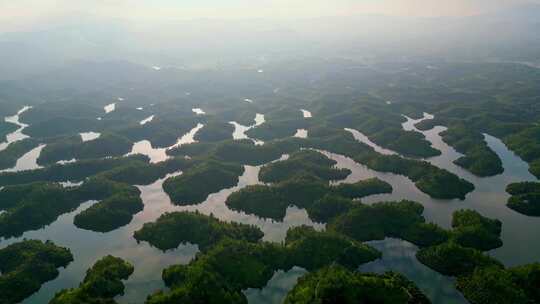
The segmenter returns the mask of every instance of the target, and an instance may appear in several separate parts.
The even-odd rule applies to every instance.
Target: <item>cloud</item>
[[[138,20],[155,19],[234,18],[300,18],[326,16],[333,15],[380,14],[410,16],[466,15],[491,11],[502,8],[506,6],[529,2],[539,3],[539,0],[453,0],[449,1],[433,0],[255,0],[128,0],[18,0],[14,1],[0,0],[0,31],[6,31],[10,27],[28,27],[79,14],[85,14],[106,17]]]

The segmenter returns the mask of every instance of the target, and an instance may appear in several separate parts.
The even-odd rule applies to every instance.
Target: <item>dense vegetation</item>
[[[479,133],[462,125],[456,125],[441,133],[442,139],[448,144],[464,155],[454,161],[454,163],[468,170],[474,174],[483,177],[496,175],[503,172],[502,162],[496,153],[491,150],[487,145],[482,134]]]
[[[324,221],[328,220],[332,216],[328,213],[334,213],[341,208],[349,207],[352,203],[351,199],[356,198],[360,198],[374,194],[387,193],[392,191],[392,187],[387,183],[377,179],[370,179],[358,182],[354,184],[341,184],[337,186],[330,186],[326,183],[318,179],[315,179],[309,176],[305,177],[299,176],[274,185],[258,185],[248,186],[238,191],[233,193],[227,198],[226,203],[230,209],[244,212],[266,218],[270,218],[276,220],[283,220],[288,206],[295,205],[301,208],[305,208],[312,219]],[[336,198],[339,202],[334,205],[332,198]],[[325,197],[325,195],[331,195],[331,197]]]
[[[59,184],[42,182],[20,185],[8,186],[0,190],[0,210],[6,210],[0,216],[0,236],[7,237],[20,236],[26,231],[39,229],[53,222],[62,214],[73,211],[82,203],[89,200],[102,200],[76,216],[73,223],[78,227],[95,231],[104,232],[110,231],[127,224],[131,221],[133,214],[142,210],[143,206],[139,196],[139,191],[136,187],[106,179],[97,175],[85,181],[81,186],[65,188]]]
[[[52,304],[70,304],[79,303],[83,304],[104,303],[115,304],[114,297],[124,294],[124,285],[121,281],[127,279],[133,273],[134,269],[131,264],[119,258],[108,255],[97,261],[91,268],[87,270],[84,280],[80,283],[79,287],[63,290],[57,293],[49,303]]]
[[[251,129],[246,132],[249,137],[259,139],[264,141],[288,137],[295,135],[297,129],[304,129],[309,126],[309,121],[304,119],[277,119],[275,120],[271,120],[261,125]]]
[[[239,178],[243,171],[243,167],[232,163],[221,163],[213,160],[209,160],[194,166],[183,172],[182,175],[167,179],[163,184],[163,188],[175,205],[186,205],[197,204],[203,202],[209,194],[217,192],[222,189],[235,186],[238,182]]]
[[[200,130],[199,130],[195,136],[196,140],[204,142],[215,142],[233,138],[232,135],[234,128],[230,123],[224,121],[220,121],[210,120],[204,124],[204,127]]]
[[[24,240],[24,241],[12,244],[0,250],[0,303],[5,304],[18,303],[40,289],[42,284],[57,277],[59,273],[57,268],[66,266],[73,261],[73,257],[69,249],[57,246],[50,241],[44,242],[36,240]]]
[[[344,131],[328,130],[321,132],[322,136],[310,139],[308,144],[313,147],[344,155],[349,157],[358,162],[365,165],[374,170],[404,175],[414,182],[418,189],[434,198],[449,199],[457,198],[464,199],[466,194],[474,190],[473,184],[445,170],[432,165],[428,162],[403,158],[396,155],[383,155],[374,152],[371,148],[364,144],[358,142],[349,134]]]
[[[364,263],[371,261],[380,257],[380,253],[373,249],[339,235],[325,232],[317,232],[307,227],[300,227],[288,232],[285,245],[280,245],[263,242],[254,243],[243,240],[224,239],[208,250],[197,255],[195,260],[186,265],[174,265],[164,270],[163,279],[170,290],[169,292],[160,291],[149,297],[146,303],[176,303],[180,302],[193,303],[248,303],[242,291],[248,288],[262,288],[272,276],[276,270],[281,269],[287,270],[295,265],[313,270],[336,263],[349,267],[353,269]]]
[[[323,180],[338,180],[346,178],[351,172],[347,169],[337,169],[332,167],[337,163],[317,151],[307,150],[304,150],[294,153],[286,160],[274,162],[264,166],[260,171],[259,176],[260,180],[268,183],[272,182],[273,183],[283,181],[299,175],[310,175],[315,176]]]
[[[183,212],[175,212],[162,214],[154,223],[145,223],[142,228],[134,233],[134,237],[138,242],[145,241],[162,250],[165,250],[177,248],[181,243],[188,243],[197,244],[201,250],[207,250],[224,238],[229,238],[249,241],[254,242],[262,238],[263,234],[259,229],[253,226],[235,223],[229,223],[220,221],[211,215],[207,216],[199,213]]]
[[[447,232],[438,226],[431,224],[426,224],[423,215],[422,217],[423,206],[417,202],[405,201],[397,202],[383,202],[370,205],[357,204],[345,213],[333,219],[328,226],[329,230],[341,233],[359,241],[381,240],[387,237],[394,237],[403,239],[420,246],[429,246],[439,244],[446,241],[449,237]]]
[[[506,191],[512,195],[508,200],[507,206],[517,212],[530,216],[540,216],[540,183],[532,182],[523,182],[519,183],[515,183],[508,185]]]
[[[124,187],[127,189],[115,191],[113,195],[97,203],[75,216],[74,223],[77,227],[84,229],[100,232],[108,232],[130,223],[133,217],[133,215],[143,210],[144,206],[140,197],[140,193],[136,187]]]
[[[39,169],[16,172],[10,172],[0,173],[0,186],[30,183],[38,181],[63,182],[64,181],[81,181],[88,177],[117,167],[124,166],[137,162],[139,164],[148,162],[148,157],[140,155],[136,155],[128,157],[84,160],[62,165],[58,164]]]
[[[500,238],[502,223],[498,220],[491,219],[484,217],[477,212],[472,210],[461,210],[454,212],[452,222],[452,239],[458,244],[464,247],[474,248],[483,251],[487,251],[502,246],[502,241]]]
[[[403,276],[397,273],[389,272],[382,274],[368,274],[351,271],[339,266],[331,266],[322,269],[316,272],[307,274],[300,278],[295,287],[288,293],[284,303],[289,304],[309,304],[336,303],[351,304],[355,303],[416,304],[427,304],[431,302],[426,297],[418,288],[415,284]]]
[[[132,147],[132,142],[124,137],[112,133],[110,134],[103,134],[98,138],[94,140],[83,142],[82,141],[80,136],[71,137],[57,141],[47,145],[43,150],[38,159],[38,164],[51,164],[61,160],[84,159],[98,158],[124,155],[130,152]]]
[[[357,129],[368,137],[374,142],[380,146],[397,152],[405,156],[426,158],[436,156],[441,154],[441,152],[433,148],[429,142],[418,132],[403,130],[401,123],[405,119],[398,113],[394,113],[388,110],[383,103],[378,100],[367,100],[362,103],[354,106],[352,110],[329,117],[330,124],[335,127]]]

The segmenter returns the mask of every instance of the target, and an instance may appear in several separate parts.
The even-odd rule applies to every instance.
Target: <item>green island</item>
[[[198,204],[202,202],[207,198],[209,194],[217,192],[225,188],[229,188],[234,186],[239,182],[239,177],[243,172],[243,167],[239,165],[231,163],[223,163],[212,160],[207,160],[196,165],[184,171],[182,175],[167,179],[163,184],[163,189],[169,196],[174,204],[181,205],[187,205]]]
[[[87,270],[86,275],[77,288],[66,289],[56,293],[54,297],[48,304],[73,304],[78,303],[85,304],[104,303],[111,304],[118,303],[113,299],[119,295],[123,295],[124,291],[124,285],[122,281],[128,279],[135,269],[131,264],[119,258],[109,255],[107,255],[96,262],[91,268]]]
[[[493,176],[503,172],[502,162],[496,153],[491,150],[487,145],[482,134],[463,125],[453,125],[445,131],[440,134],[443,140],[464,155],[454,161],[455,164],[460,166],[480,177]]]
[[[322,132],[320,137],[311,136],[308,140],[308,145],[313,148],[320,149],[347,156],[359,163],[365,165],[371,169],[382,172],[388,172],[407,176],[412,181],[413,181],[418,189],[434,198],[445,199],[464,199],[466,195],[474,190],[473,184],[451,173],[444,169],[439,168],[425,161],[404,158],[396,155],[383,155],[375,152],[368,146],[355,140],[351,134],[342,130],[331,129]]]
[[[38,159],[38,163],[44,165],[56,163],[56,162],[61,160],[82,159],[89,159],[124,155],[130,152],[133,144],[131,141],[124,137],[111,133],[107,133],[94,140],[83,142],[80,136],[70,137],[48,144],[42,151]]]
[[[402,275],[394,272],[387,272],[380,274],[361,273],[352,271],[337,265],[333,265],[308,274],[300,278],[295,286],[287,295],[284,302],[286,304],[338,303],[348,304],[361,303],[427,304],[431,303],[415,284]]]
[[[327,226],[328,230],[344,234],[356,240],[361,241],[381,240],[387,237],[401,238],[419,246],[431,246],[445,242],[449,236],[448,232],[441,228],[433,224],[425,223],[425,219],[422,215],[423,210],[423,206],[416,202],[403,200],[399,202],[382,202],[371,205],[356,204],[355,206],[346,212],[332,219]]]
[[[511,196],[508,200],[507,205],[509,208],[517,212],[530,216],[540,216],[540,183],[536,182],[522,182],[520,183],[514,183],[507,186],[506,190]]]
[[[110,170],[117,167],[124,166],[135,163],[141,164],[149,161],[148,157],[141,155],[132,155],[134,156],[98,159],[83,160],[72,163],[64,164],[57,164],[38,169],[15,172],[8,172],[0,173],[0,186],[23,184],[41,181],[57,182],[70,181],[81,181],[88,177]]]
[[[414,131],[404,131],[401,124],[406,120],[400,114],[390,111],[377,99],[373,100],[365,98],[362,103],[354,105],[349,111],[343,112],[338,112],[334,115],[330,116],[328,120],[332,127],[343,128],[349,128],[358,130],[367,136],[375,143],[380,146],[397,152],[405,156],[420,158],[426,158],[440,155],[442,153],[431,146],[430,142],[426,140],[422,134]]]
[[[453,230],[451,231],[452,235],[452,240],[464,247],[474,248],[483,251],[491,250],[502,246],[503,244],[500,238],[502,224],[500,220],[486,218],[476,211],[470,210],[458,210],[453,213],[452,224]]]
[[[140,197],[140,193],[136,187],[125,187],[129,189],[123,190],[115,191],[113,195],[93,205],[89,208],[76,215],[74,218],[74,223],[77,227],[98,232],[108,232],[130,223],[133,217],[133,215],[143,210],[144,205]]]
[[[173,212],[161,215],[155,222],[149,223],[145,223],[141,229],[134,232],[134,237],[138,242],[142,241],[146,241],[163,251],[176,248],[182,243],[188,243],[197,244],[200,250],[205,251],[212,247],[222,239],[227,238],[256,242],[263,237],[263,233],[257,227],[248,225],[235,223],[229,223],[218,220],[212,215],[208,216],[195,212]]]
[[[204,123],[204,127],[195,134],[195,140],[203,142],[216,142],[231,139],[234,128],[230,123],[223,121],[211,119]]]
[[[338,210],[345,211],[353,204],[352,198],[360,198],[374,194],[389,193],[392,191],[392,187],[387,183],[378,179],[368,179],[352,184],[340,184],[336,186],[331,186],[321,180],[308,175],[303,177],[294,177],[283,182],[271,185],[256,185],[248,186],[238,191],[233,193],[227,198],[226,203],[228,207],[234,210],[256,215],[265,218],[270,218],[276,220],[283,220],[288,206],[295,205],[301,208],[305,208],[312,219],[319,221],[326,221],[331,217],[330,213],[334,213]]]
[[[248,288],[262,288],[278,269],[288,270],[296,265],[314,271],[318,269],[335,263],[353,269],[364,263],[380,258],[380,253],[371,247],[356,242],[341,235],[325,232],[317,232],[308,227],[299,227],[288,231],[285,244],[281,245],[264,242],[250,242],[243,240],[224,239],[208,250],[197,254],[196,258],[187,265],[173,265],[163,271],[163,279],[170,291],[159,291],[149,297],[146,303],[175,303],[179,302],[196,303],[248,303],[242,291]],[[322,248],[326,250],[313,250]]]
[[[27,138],[22,140],[9,144],[6,149],[0,152],[0,170],[11,168],[15,166],[19,158],[39,145],[39,142],[31,138]]]
[[[220,161],[229,162],[255,166],[262,165],[278,159],[284,154],[295,152],[301,148],[301,139],[297,138],[286,138],[267,142],[263,145],[256,145],[250,140],[245,139],[241,140],[228,140],[220,142],[198,142],[173,148],[166,151],[168,155],[175,156],[188,156],[201,158],[202,157],[212,157]]]
[[[523,159],[529,163],[529,171],[538,178],[540,178],[540,127],[533,125],[520,131],[507,136],[503,140],[506,145]]]
[[[347,169],[337,169],[333,167],[336,163],[335,161],[328,158],[319,152],[310,150],[303,150],[291,154],[288,159],[271,163],[262,167],[259,174],[260,180],[267,183],[274,183],[286,180],[298,175],[312,175],[323,180],[340,180],[345,178],[352,172]]]
[[[107,232],[128,224],[134,214],[142,210],[143,206],[139,196],[139,191],[136,187],[116,182],[96,176],[85,181],[81,186],[64,188],[61,184],[40,182],[20,185],[7,186],[0,191],[0,210],[6,210],[0,216],[0,236],[8,238],[20,236],[26,231],[40,229],[52,223],[62,214],[74,211],[81,203],[91,200],[101,200],[99,202],[75,216],[74,224],[81,228],[101,232]]]
[[[40,289],[41,285],[46,282],[55,279],[59,274],[58,268],[65,267],[73,261],[73,257],[69,249],[57,246],[53,243],[49,241],[44,242],[37,240],[24,240],[24,241],[12,244],[0,250],[0,304],[10,304],[20,302]]]
[[[467,274],[471,272],[477,267],[483,267],[494,266],[502,267],[502,264],[478,250],[461,246],[453,242],[447,242],[442,244],[421,249],[417,252],[416,256],[419,261],[427,266],[444,275],[455,276]]]
[[[148,123],[141,126],[138,122],[128,127],[121,127],[115,130],[116,133],[127,138],[132,142],[136,142],[144,140],[149,140],[153,147],[160,147],[158,148],[168,147],[174,145],[177,141],[183,135],[188,132],[196,126],[198,120],[185,118],[180,120],[178,119],[162,119],[158,116]]]
[[[250,137],[266,141],[282,138],[295,136],[297,129],[306,129],[310,124],[309,120],[301,119],[272,119],[259,126],[253,128],[247,131],[246,135]]]

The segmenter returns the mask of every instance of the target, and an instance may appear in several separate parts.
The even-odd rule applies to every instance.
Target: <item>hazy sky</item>
[[[5,31],[14,27],[26,27],[74,14],[86,13],[99,16],[132,19],[162,19],[227,18],[284,18],[366,14],[376,14],[418,16],[433,16],[466,15],[475,14],[502,8],[509,5],[531,2],[539,3],[539,0],[0,0],[0,31]]]

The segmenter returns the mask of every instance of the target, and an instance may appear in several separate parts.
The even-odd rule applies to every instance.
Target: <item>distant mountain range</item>
[[[448,60],[522,61],[535,63],[540,62],[540,4],[531,4],[489,14],[465,17],[415,18],[365,15],[349,17],[330,17],[309,19],[272,21],[266,20],[198,20],[134,26],[121,20],[111,20],[97,19],[87,16],[59,22],[41,31],[8,33],[0,34],[0,70],[7,71],[0,74],[0,80],[17,79],[55,69],[82,60],[124,60],[150,66],[203,67],[222,65],[259,65],[268,61],[299,57],[339,57],[369,60],[406,60],[424,58]]]

